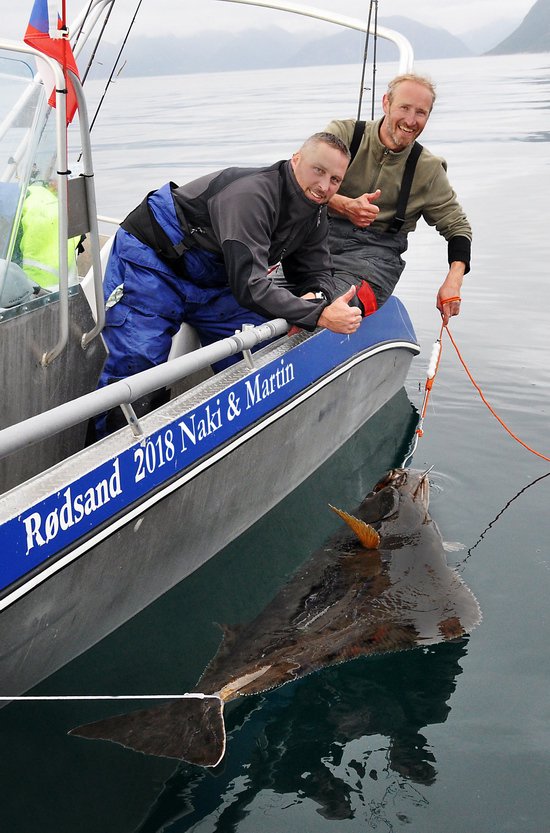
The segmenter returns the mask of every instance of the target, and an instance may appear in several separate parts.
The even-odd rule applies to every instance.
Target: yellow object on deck
[[[22,210],[20,247],[22,255],[22,265],[25,272],[32,281],[49,290],[57,289],[59,282],[58,229],[58,201],[54,190],[45,183],[34,183],[29,186]],[[76,282],[76,253],[77,239],[68,240],[67,253],[70,283]]]

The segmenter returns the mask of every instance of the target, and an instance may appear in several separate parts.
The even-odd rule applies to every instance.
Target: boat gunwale
[[[355,367],[376,355],[395,350],[407,350],[414,356],[420,352],[420,347],[414,342],[401,339],[391,339],[383,343],[379,342],[354,355],[328,372],[265,416],[257,419],[230,438],[166,480],[144,494],[139,498],[89,530],[82,536],[64,546],[59,552],[46,556],[44,560],[0,591],[0,612],[10,606],[23,596],[89,551],[155,505],[191,481],[300,405],[310,399],[320,390]]]
[[[250,369],[240,363],[184,392],[157,409],[141,418],[142,426],[148,428],[148,432],[140,437],[128,433],[128,426],[60,461],[48,469],[13,487],[0,495],[0,525],[7,522],[37,501],[36,493],[21,507],[27,491],[35,490],[39,483],[43,484],[50,478],[50,485],[40,487],[39,499],[63,489],[69,479],[63,474],[72,469],[73,478],[75,459],[96,458],[89,470],[95,469],[136,445],[144,444],[158,431],[177,419],[181,419],[194,408],[206,403],[215,396],[262,369],[281,356],[287,356],[296,348],[324,332],[319,330],[312,333],[300,333],[291,337],[294,343],[284,345],[283,338],[254,354],[256,359],[265,359]],[[377,341],[345,359],[328,370],[303,389],[292,395],[289,400],[264,415],[260,415],[222,443],[222,447],[258,424],[272,419],[273,415],[293,404],[299,398],[305,400],[338,376],[376,353],[395,348],[406,348],[414,355],[419,355],[420,345],[415,341],[401,337]],[[237,378],[224,385],[224,374],[241,370]],[[212,449],[180,471],[185,471],[217,449]],[[287,346],[285,351],[271,355],[275,347]],[[197,397],[198,389],[203,390],[203,396]],[[216,381],[223,382],[218,387]]]

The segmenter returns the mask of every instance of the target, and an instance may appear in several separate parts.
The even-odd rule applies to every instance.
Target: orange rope
[[[480,387],[474,379],[465,362],[447,326],[441,330],[446,329],[448,335],[462,365],[471,382],[478,392],[483,402],[492,414],[511,437],[515,440],[527,450],[544,460],[550,462],[550,457],[543,454],[533,449],[520,439],[505,423],[498,415],[485,397]]]

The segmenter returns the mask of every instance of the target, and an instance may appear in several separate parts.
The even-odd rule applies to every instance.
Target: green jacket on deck
[[[59,284],[58,225],[58,200],[54,189],[41,182],[35,182],[28,187],[21,214],[21,234],[19,241],[23,269],[30,279],[44,288],[51,290],[57,289]],[[76,272],[75,251],[77,240],[68,240],[67,245],[67,253],[69,269],[69,283],[76,282]]]

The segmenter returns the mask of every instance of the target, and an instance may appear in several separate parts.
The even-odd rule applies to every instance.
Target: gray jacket
[[[282,317],[306,329],[313,329],[328,300],[305,300],[295,296],[320,289],[331,301],[335,294],[335,287],[332,277],[332,262],[327,243],[328,225],[325,206],[321,207],[308,200],[295,178],[290,161],[283,161],[266,168],[256,169],[230,168],[207,175],[175,189],[172,193],[178,214],[184,228],[201,248],[222,255],[231,289],[240,304],[269,317]],[[268,269],[281,260],[285,276],[291,291],[278,284],[267,275]]]

